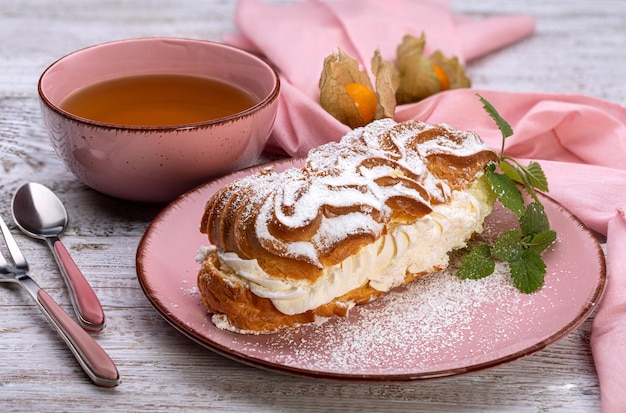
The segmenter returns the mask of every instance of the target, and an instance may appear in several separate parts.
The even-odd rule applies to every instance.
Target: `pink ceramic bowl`
[[[145,38],[120,41],[93,46],[65,56],[46,69],[40,78],[38,88],[44,122],[55,151],[75,176],[97,191],[122,199],[144,202],[166,202],[214,177],[252,165],[256,162],[270,135],[277,111],[280,86],[277,72],[261,59],[242,50],[222,44],[197,40],[165,38]],[[237,85],[257,97],[259,101],[256,105],[234,115],[204,122],[172,126],[124,126],[87,120],[61,109],[59,105],[68,94],[80,88],[105,80],[118,77],[144,74],[180,74],[209,77]]]

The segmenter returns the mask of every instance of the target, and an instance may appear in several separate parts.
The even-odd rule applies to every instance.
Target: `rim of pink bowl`
[[[251,115],[270,105],[279,97],[281,87],[279,74],[275,68],[267,61],[258,56],[237,47],[213,41],[189,38],[169,37],[141,37],[107,42],[85,47],[66,54],[49,65],[42,73],[38,81],[38,93],[41,100],[48,108],[60,115],[73,121],[90,125],[96,127],[119,130],[138,131],[168,131],[203,128],[228,123],[234,120]],[[274,82],[271,92],[256,104],[244,110],[231,115],[215,119],[199,122],[173,125],[145,126],[122,125],[97,121],[75,115],[62,109],[48,98],[43,90],[44,77],[53,70],[55,66],[69,57],[98,48],[127,43],[147,42],[164,41],[197,44],[225,49],[260,63],[260,67],[265,67],[273,74]]]

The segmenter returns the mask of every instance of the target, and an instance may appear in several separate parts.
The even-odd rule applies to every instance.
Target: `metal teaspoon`
[[[94,331],[101,331],[105,325],[105,316],[100,302],[92,288],[59,239],[59,235],[64,232],[68,222],[67,212],[62,202],[53,191],[41,184],[31,182],[20,187],[15,194],[12,201],[12,211],[14,220],[19,228],[26,234],[32,237],[45,240],[53,254],[68,288],[72,304],[80,324],[85,330]]]

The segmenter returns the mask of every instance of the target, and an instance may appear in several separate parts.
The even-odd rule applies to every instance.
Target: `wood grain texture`
[[[46,411],[175,412],[205,411],[306,412],[492,411],[537,412],[599,412],[599,388],[589,345],[591,320],[561,341],[522,360],[471,375],[423,382],[365,384],[322,381],[288,376],[245,366],[213,353],[188,340],[158,316],[145,297],[135,275],[135,252],[141,236],[161,207],[125,203],[94,192],[75,180],[51,150],[40,116],[36,88],[38,77],[47,65],[68,52],[97,43],[124,38],[157,35],[219,40],[223,34],[235,32],[232,20],[235,2],[226,0],[132,1],[83,2],[76,0],[25,0],[0,3],[0,197],[0,215],[10,222],[10,200],[17,187],[29,179],[40,182],[56,190],[69,209],[71,223],[63,240],[101,299],[107,315],[107,329],[95,337],[117,363],[124,383],[113,390],[93,387],[63,343],[24,292],[12,285],[0,285],[0,410],[4,412]],[[477,88],[583,94],[626,104],[626,84],[622,80],[626,58],[626,2],[567,0],[559,2],[503,0],[450,1],[454,11],[480,17],[511,13],[530,13],[537,19],[537,32],[532,38],[469,63],[468,73]],[[32,275],[69,312],[69,299],[52,258],[43,243],[25,237],[9,222],[32,267]]]

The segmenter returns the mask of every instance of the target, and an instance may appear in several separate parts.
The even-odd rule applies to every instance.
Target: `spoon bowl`
[[[32,237],[44,240],[49,237],[58,236],[63,233],[69,220],[67,212],[64,206],[58,197],[50,190],[42,184],[30,183],[20,187],[15,195],[13,207],[14,211],[14,217],[18,225],[23,232]]]
[[[99,300],[93,290],[59,238],[66,228],[69,220],[65,206],[52,190],[42,184],[31,182],[20,187],[14,195],[12,203],[12,211],[14,220],[19,228],[26,234],[32,237],[46,241],[58,265],[68,289],[72,304],[81,326],[85,329],[91,331],[99,331],[103,329],[105,324],[105,317]]]

